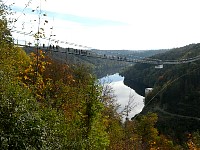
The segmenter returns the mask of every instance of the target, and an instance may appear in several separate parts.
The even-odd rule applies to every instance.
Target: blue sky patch
[[[57,19],[66,20],[64,21],[69,21],[81,24],[85,26],[124,26],[128,24],[123,22],[110,20],[105,19],[95,18],[79,16],[70,14],[63,14],[49,11],[45,11],[46,15],[51,18],[51,17]],[[23,13],[28,14],[33,14],[35,13],[31,11],[33,10],[29,8],[26,8]],[[17,12],[22,12],[22,8],[18,7],[13,7],[13,10]]]

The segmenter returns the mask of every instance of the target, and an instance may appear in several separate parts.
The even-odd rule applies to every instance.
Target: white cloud
[[[169,48],[183,46],[192,43],[200,42],[200,22],[199,18],[200,10],[199,8],[200,4],[199,0],[160,0],[109,0],[103,0],[99,1],[95,0],[58,0],[54,1],[50,0],[41,0],[41,9],[46,11],[59,13],[63,15],[72,15],[80,17],[86,17],[96,20],[101,19],[120,22],[125,24],[114,26],[110,25],[106,26],[85,26],[81,21],[66,20],[62,20],[55,14],[53,23],[51,16],[47,19],[51,20],[50,24],[54,27],[54,31],[58,38],[77,43],[90,46],[101,49],[148,49]],[[14,1],[16,2],[15,6],[24,8],[28,0],[22,0],[18,1],[14,0],[8,0],[10,3]],[[29,8],[34,9],[40,5],[40,0],[33,1]],[[29,16],[28,19],[33,18]]]

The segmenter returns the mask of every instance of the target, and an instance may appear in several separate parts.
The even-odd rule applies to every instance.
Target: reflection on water
[[[130,94],[133,96],[133,105],[137,105],[136,106],[131,112],[130,111],[129,118],[133,117],[140,112],[141,112],[144,106],[143,100],[144,98],[143,96],[139,95],[132,89],[127,86],[123,84],[124,77],[120,76],[117,72],[116,74],[105,77],[100,79],[100,82],[103,83],[107,83],[112,87],[115,92],[115,93],[117,100],[117,101],[121,106],[119,110],[120,113],[128,103]]]

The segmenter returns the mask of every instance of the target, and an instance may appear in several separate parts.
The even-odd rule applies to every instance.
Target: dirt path
[[[195,120],[200,121],[200,118],[196,117],[187,116],[176,114],[170,113],[164,110],[159,107],[156,107],[155,110],[157,110],[163,113],[171,116],[183,118],[188,119],[194,119]]]

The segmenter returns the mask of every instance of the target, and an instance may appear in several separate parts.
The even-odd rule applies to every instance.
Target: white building
[[[152,88],[145,88],[145,97],[154,89]]]

